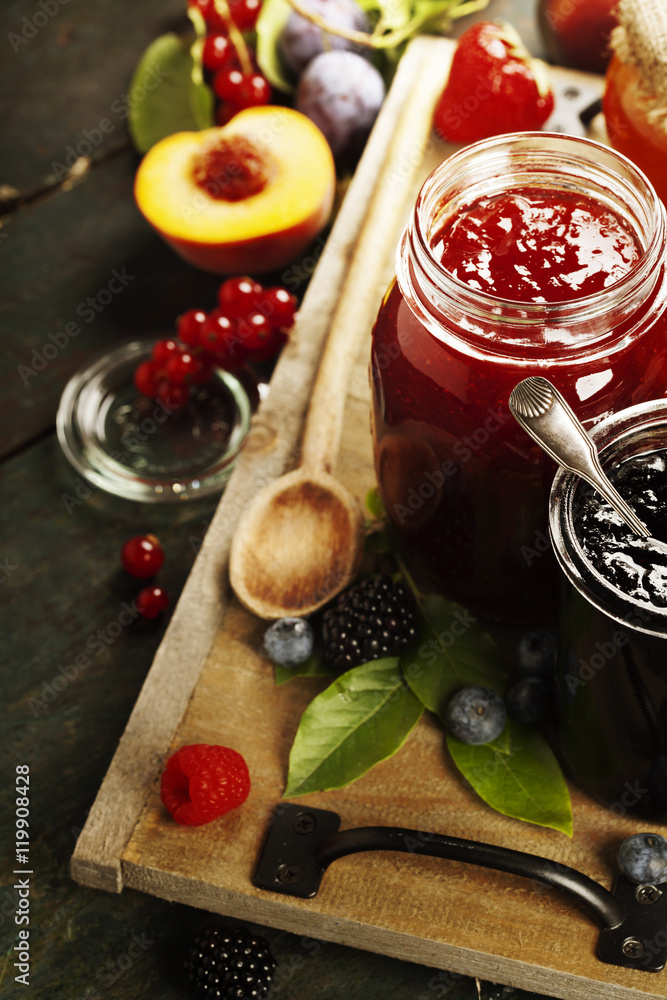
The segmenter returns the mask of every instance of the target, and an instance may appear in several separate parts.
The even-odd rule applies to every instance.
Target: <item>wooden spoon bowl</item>
[[[262,490],[241,520],[234,538],[230,555],[230,573],[238,600],[263,619],[307,615],[323,605],[344,587],[354,575],[363,547],[363,517],[357,500],[329,473],[312,469],[299,468],[281,477]]]

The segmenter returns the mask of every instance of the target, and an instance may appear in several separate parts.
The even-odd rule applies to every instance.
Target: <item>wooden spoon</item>
[[[329,333],[306,419],[300,467],[265,486],[239,520],[230,548],[230,582],[240,602],[256,615],[266,618],[306,615],[322,606],[351,581],[362,551],[363,525],[361,510],[355,498],[331,475],[340,443],[349,376],[364,337],[368,335],[388,279],[386,255],[377,249],[395,245],[415,195],[413,169],[403,170],[404,166],[423,156],[435,99],[423,100],[423,94],[440,94],[449,68],[439,60],[424,60],[423,72],[411,92],[417,96],[405,102],[385,161],[399,167],[378,179],[349,268],[348,276]]]
[[[305,615],[320,607],[346,586],[356,570],[363,546],[363,519],[359,502],[330,474],[339,448],[349,373],[357,351],[348,329],[334,322],[316,380],[306,420],[299,468],[282,476],[262,489],[240,519],[231,544],[229,569],[231,584],[240,602],[256,615],[266,619]]]

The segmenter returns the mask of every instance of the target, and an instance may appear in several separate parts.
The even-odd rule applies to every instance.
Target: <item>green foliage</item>
[[[212,92],[203,82],[196,82],[193,78],[197,73],[190,45],[171,33],[159,37],[146,49],[136,68],[130,84],[130,94],[133,100],[128,120],[129,133],[137,151],[144,154],[158,141],[175,132],[199,130],[213,126],[214,102]]]
[[[537,731],[509,720],[502,735],[491,743],[474,746],[466,745],[448,733],[447,742],[452,759],[465,778],[481,798],[500,813],[514,818],[561,831],[571,837],[574,830],[569,793],[559,765],[550,747]]]
[[[285,797],[341,787],[357,779],[377,763],[390,757],[402,746],[422,714],[422,706],[407,686],[398,668],[398,659],[394,657],[378,660],[358,666],[337,678],[329,687],[312,701],[302,716],[290,755],[288,779]]]
[[[286,94],[292,94],[295,88],[294,83],[290,78],[289,73],[281,60],[278,48],[278,39],[292,10],[287,0],[264,0],[256,26],[257,44],[256,53],[259,66],[262,72],[274,87]]]
[[[410,687],[426,708],[443,716],[449,698],[461,687],[472,684],[487,686],[503,696],[506,683],[498,649],[494,641],[471,614],[461,606],[436,595],[425,595],[420,602],[421,624],[415,639],[401,657],[401,668]]]

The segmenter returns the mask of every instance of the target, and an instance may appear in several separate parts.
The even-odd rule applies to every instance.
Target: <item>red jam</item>
[[[475,289],[505,299],[523,302],[560,302],[596,293],[613,284],[641,258],[641,249],[634,234],[622,220],[589,197],[575,193],[551,192],[532,187],[479,199],[473,209],[450,219],[432,238],[432,254],[455,277]]]
[[[648,291],[633,313],[620,316],[615,284],[644,255],[639,239],[621,217],[589,196],[571,191],[527,186],[479,199],[436,228],[430,242],[432,256],[470,289],[498,297],[498,306],[485,307],[491,325],[479,336],[476,313],[435,306],[411,243],[403,242],[404,277],[409,270],[417,299],[427,301],[425,327],[396,282],[388,289],[374,328],[371,362],[376,468],[379,488],[407,563],[424,589],[442,592],[481,615],[513,621],[537,621],[556,617],[558,577],[547,533],[548,495],[555,467],[513,419],[506,405],[513,386],[531,373],[549,377],[588,425],[629,404],[664,395],[667,382],[663,282]],[[548,307],[536,309],[548,319],[493,326],[493,313],[501,314],[508,301],[539,303],[562,303],[609,290],[610,300],[593,335],[587,327],[556,328],[550,324]],[[441,202],[433,216],[440,219],[445,206]]]

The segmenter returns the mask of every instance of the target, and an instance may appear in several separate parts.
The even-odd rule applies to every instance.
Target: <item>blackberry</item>
[[[402,583],[393,581],[388,575],[370,578],[342,593],[324,614],[322,621],[322,632],[325,663],[332,668],[341,671],[350,669],[362,663],[388,656],[395,656],[405,647],[416,632],[416,620],[409,598]]]
[[[276,962],[265,939],[254,936],[241,927],[230,931],[219,928],[208,928],[195,938],[190,948],[185,967],[190,979],[199,993],[212,1000],[262,1000],[268,995],[273,978]]]

